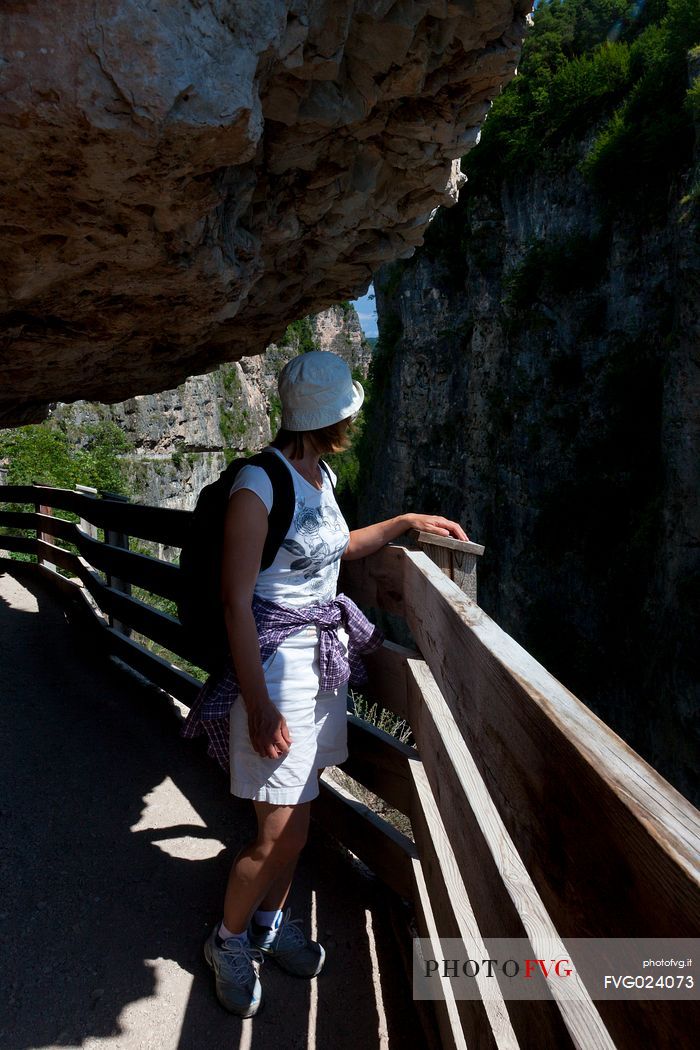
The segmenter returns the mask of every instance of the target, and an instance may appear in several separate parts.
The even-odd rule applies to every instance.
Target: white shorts
[[[343,762],[347,757],[347,683],[332,691],[319,693],[319,628],[314,624],[286,638],[263,666],[270,699],[286,720],[292,742],[288,753],[275,759],[264,758],[253,750],[248,730],[246,709],[241,695],[233,702],[230,715],[230,761],[231,793],[239,797],[285,805],[305,802],[319,796],[318,769]],[[340,627],[338,637],[347,649],[347,633]]]

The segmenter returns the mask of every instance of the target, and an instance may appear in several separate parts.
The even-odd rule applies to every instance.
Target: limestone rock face
[[[140,395],[112,405],[82,401],[54,406],[50,417],[66,430],[75,448],[87,444],[91,427],[106,419],[118,425],[131,444],[131,451],[123,456],[128,492],[134,502],[179,509],[192,510],[202,487],[215,479],[230,459],[260,450],[276,432],[280,416],[277,377],[284,364],[300,352],[300,334],[307,334],[316,349],[332,351],[345,359],[356,376],[366,377],[371,357],[354,307],[337,306],[308,319],[308,328],[291,326],[280,345],[270,345],[263,354],[221,366],[210,373],[191,377],[176,388],[153,394]],[[159,556],[168,556],[162,547]]]
[[[265,350],[290,321],[364,292],[377,265],[413,252],[436,205],[454,203],[461,178],[458,159],[474,144],[490,101],[513,73],[530,0],[170,0],[68,0],[56,6],[36,0],[9,0],[0,11],[0,243],[4,267],[0,298],[4,337],[0,423],[7,425],[42,419],[48,403],[85,398],[110,402],[175,386],[187,377]]]
[[[479,605],[696,804],[700,799],[697,766],[700,718],[697,647],[700,625],[700,199],[689,190],[700,182],[700,125],[695,160],[669,198],[667,214],[652,223],[647,214],[614,215],[607,224],[575,164],[562,176],[538,170],[517,182],[503,182],[495,199],[463,195],[457,208],[441,216],[425,246],[412,259],[383,269],[374,277],[381,332],[373,363],[373,398],[367,414],[359,517],[365,523],[408,511],[436,512],[459,521],[470,537],[487,548],[479,566]],[[591,141],[578,143],[582,157]]]

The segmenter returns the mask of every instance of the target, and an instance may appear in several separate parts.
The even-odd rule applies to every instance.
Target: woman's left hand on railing
[[[411,529],[443,536],[452,536],[457,540],[468,541],[468,537],[459,524],[438,515],[432,515],[412,513],[405,513],[392,518],[351,532],[349,543],[341,557],[343,561],[358,559],[371,555],[385,545]]]
[[[408,513],[402,516],[407,523],[407,529],[415,529],[422,532],[444,536],[451,536],[457,540],[468,541],[469,537],[458,523],[438,515],[429,514]]]

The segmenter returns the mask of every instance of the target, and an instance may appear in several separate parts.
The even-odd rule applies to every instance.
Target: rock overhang
[[[74,0],[55,7],[32,1],[5,5],[1,12],[0,123],[3,355],[0,426],[40,420],[51,402],[84,399],[111,401],[172,387],[188,376],[264,350],[293,319],[363,293],[380,264],[412,253],[437,205],[455,203],[461,180],[459,158],[473,145],[491,100],[515,70],[530,0],[220,0],[218,4],[125,0]]]

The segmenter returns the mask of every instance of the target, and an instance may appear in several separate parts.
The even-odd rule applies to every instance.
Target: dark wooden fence
[[[417,644],[416,651],[388,642],[368,659],[371,695],[411,726],[415,748],[349,714],[349,756],[344,771],[410,819],[410,838],[325,777],[313,816],[414,907],[418,936],[431,939],[436,959],[441,957],[438,937],[460,938],[477,958],[487,958],[489,938],[528,937],[536,959],[566,938],[697,937],[700,926],[699,826],[695,808],[497,624],[447,576],[473,581],[473,575],[445,554],[442,569],[422,551],[391,544],[365,560],[342,563],[341,588],[367,610],[378,609],[403,618]],[[41,486],[0,488],[1,502],[30,505],[31,511],[0,510],[0,527],[14,532],[0,537],[0,549],[36,556],[36,571],[84,609],[84,626],[103,646],[189,706],[201,685],[194,677],[129,637],[132,629],[186,659],[194,658],[178,620],[128,593],[132,585],[176,601],[180,576],[177,566],[128,549],[130,536],[180,548],[186,535],[190,514]],[[442,981],[443,998],[431,1005],[443,1046],[564,1050],[568,1047],[599,1048],[682,1047],[694,1043],[695,1004],[649,999],[632,1002],[565,998],[548,978],[548,999],[514,1001],[491,989],[480,999],[455,999],[450,981]],[[54,511],[69,511],[81,518],[77,524],[57,518]],[[406,929],[403,944],[410,959],[411,939]],[[12,562],[3,557],[1,567],[12,572]],[[55,541],[69,542],[75,550],[62,549]]]

